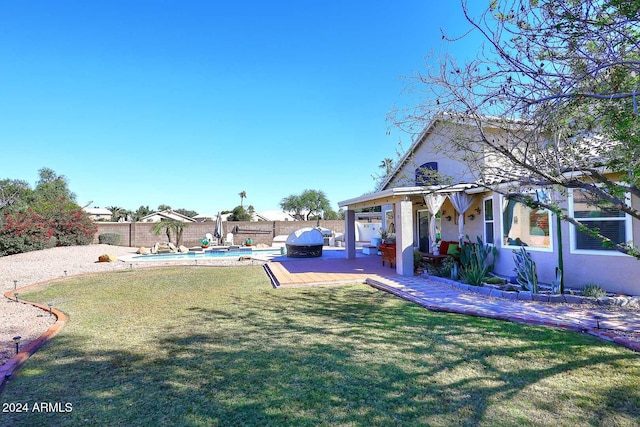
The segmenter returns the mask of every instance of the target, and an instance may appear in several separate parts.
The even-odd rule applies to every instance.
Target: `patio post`
[[[346,259],[356,259],[356,244],[355,221],[355,211],[347,208],[345,216],[345,231],[344,235],[346,247]]]
[[[413,216],[412,203],[407,197],[406,199],[396,203],[395,215],[396,233],[396,272],[401,275],[406,276],[413,276],[414,272],[413,251]]]

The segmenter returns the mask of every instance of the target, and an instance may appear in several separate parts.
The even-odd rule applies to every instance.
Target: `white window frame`
[[[570,248],[570,253],[573,254],[598,255],[603,256],[621,256],[625,257],[630,255],[625,254],[614,249],[613,250],[597,249],[577,249],[577,233],[580,233],[573,224],[569,224]],[[625,236],[629,239],[628,241],[632,240],[633,236],[632,218],[629,214],[625,213],[625,217],[606,217],[596,218],[599,220],[609,220],[624,221],[625,225]],[[568,196],[568,206],[569,214],[574,218],[574,199],[573,197],[574,189],[570,189]],[[627,201],[631,201],[630,194],[626,194]],[[582,222],[582,218],[575,220]],[[588,218],[585,222],[589,222]]]
[[[501,247],[507,249],[513,249],[517,250],[521,248],[525,248],[525,250],[535,252],[544,252],[553,253],[554,251],[555,215],[551,211],[544,209],[548,212],[549,220],[549,248],[542,247],[510,245],[504,242],[504,227],[503,207],[506,199],[504,196],[500,196],[499,201],[500,205],[499,222],[500,227],[499,230],[499,238],[501,243]],[[519,203],[526,207],[527,206],[519,202]],[[527,208],[531,210],[528,206]]]
[[[492,203],[492,207],[495,202],[493,196],[489,196],[482,199],[483,228],[483,233],[484,243],[492,246],[496,246],[496,232],[495,228],[496,220],[494,210],[492,212],[493,219],[487,221],[486,214],[485,204],[489,199]],[[487,226],[490,223],[493,230],[493,242],[488,242],[486,233]],[[499,239],[502,234],[502,232],[498,233]]]

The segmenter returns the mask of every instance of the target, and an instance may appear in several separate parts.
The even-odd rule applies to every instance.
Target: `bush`
[[[49,216],[54,231],[54,235],[57,239],[56,246],[88,245],[93,241],[93,237],[97,231],[97,227],[89,217],[80,207],[67,210],[62,209],[56,212],[51,212]]]
[[[438,267],[432,264],[428,264],[427,267],[429,274],[439,277],[450,278],[452,273],[453,268],[456,263],[454,257],[449,256],[443,260]]]
[[[25,213],[8,213],[4,215],[0,232],[0,256],[4,256],[48,248],[52,247],[56,245],[56,239],[54,235],[54,231],[49,221],[41,215],[30,210]]]
[[[596,284],[587,284],[583,289],[583,296],[588,297],[592,297],[599,298],[604,297],[606,296],[606,292],[603,288]]]
[[[502,278],[490,276],[488,277],[483,278],[483,282],[489,284],[493,284],[497,285],[502,284],[505,282]]]
[[[0,256],[3,256],[58,246],[87,245],[91,243],[98,228],[83,210],[74,203],[66,202],[64,198],[58,201],[37,205],[39,212],[30,209],[22,213],[6,213],[2,219],[0,226]]]
[[[114,245],[115,246],[119,245],[121,239],[121,235],[117,233],[103,233],[98,236],[99,243],[102,244]]]

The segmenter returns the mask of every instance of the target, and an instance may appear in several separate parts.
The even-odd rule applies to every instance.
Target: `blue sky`
[[[385,115],[396,106],[413,102],[403,93],[409,75],[424,68],[425,54],[443,49],[440,28],[455,34],[467,29],[458,1],[217,1],[112,0],[108,1],[28,1],[0,0],[0,178],[22,179],[34,185],[40,168],[47,167],[65,176],[80,205],[93,201],[92,206],[119,206],[134,210],[142,204],[154,209],[161,203],[209,214],[237,207],[241,190],[247,192],[245,203],[260,211],[278,209],[281,198],[310,189],[324,191],[336,210],[338,202],[372,191],[381,160],[394,156],[400,137],[407,147],[411,137],[390,129]],[[461,55],[475,53],[457,45]]]

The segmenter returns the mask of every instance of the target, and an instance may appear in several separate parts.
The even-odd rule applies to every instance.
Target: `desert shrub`
[[[481,286],[486,275],[488,271],[488,266],[480,266],[476,264],[470,264],[465,267],[461,271],[460,275],[463,281],[468,284],[476,286]]]
[[[606,296],[606,292],[601,286],[591,283],[593,284],[588,284],[584,286],[583,291],[583,296],[590,297],[600,298]]]
[[[87,214],[77,205],[62,198],[58,201],[34,204],[36,209],[30,209],[25,212],[17,213],[6,213],[2,219],[0,226],[0,256],[3,256],[58,246],[87,245],[93,241],[93,237],[97,230],[97,226],[93,223]]]
[[[79,208],[68,210],[60,210],[56,212],[51,212],[49,218],[54,231],[54,235],[57,239],[56,246],[88,245],[93,241],[93,237],[98,228],[83,210]]]
[[[24,213],[8,213],[4,215],[0,229],[0,256],[4,256],[9,255],[52,247],[56,245],[56,239],[54,235],[54,231],[49,221],[41,215],[30,210]]]
[[[487,277],[483,278],[483,282],[485,283],[492,284],[503,284],[504,282],[504,280],[498,277],[494,277],[490,276],[491,277]]]
[[[121,239],[121,235],[117,233],[103,233],[98,236],[99,243],[102,244],[114,245],[115,246],[119,245]]]

